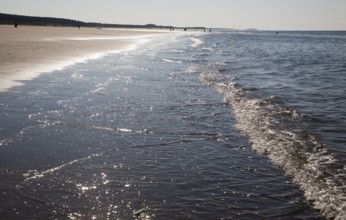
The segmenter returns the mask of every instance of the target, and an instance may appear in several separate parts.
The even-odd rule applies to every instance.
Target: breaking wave
[[[308,201],[311,202],[314,208],[320,210],[327,218],[342,219],[346,216],[346,188],[344,183],[346,182],[346,168],[336,159],[335,155],[327,150],[326,146],[322,143],[312,134],[307,129],[303,122],[303,118],[294,110],[283,107],[271,100],[266,100],[258,98],[252,94],[254,89],[246,89],[228,79],[219,71],[203,72],[200,77],[203,83],[216,89],[223,95],[226,100],[233,108],[235,117],[237,121],[236,128],[241,132],[248,136],[253,149],[257,152],[268,156],[273,164],[284,169],[287,175],[291,176],[295,183],[297,183],[303,191]]]

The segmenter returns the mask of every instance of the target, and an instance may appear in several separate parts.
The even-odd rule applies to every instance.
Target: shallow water
[[[343,83],[345,79],[345,35],[341,33],[314,33],[288,32],[277,35],[267,32],[250,33],[214,32],[210,34],[195,33],[156,39],[149,44],[141,45],[137,50],[109,55],[45,74],[7,92],[0,93],[1,130],[0,137],[1,219],[322,219],[326,216],[341,219],[345,211],[344,170],[345,104]]]

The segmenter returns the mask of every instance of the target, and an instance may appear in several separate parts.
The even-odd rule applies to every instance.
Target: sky
[[[88,22],[94,22],[124,24],[151,24],[181,26],[201,26],[213,28],[226,28],[243,29],[254,28],[262,30],[346,30],[346,0],[0,0],[0,13],[6,13],[22,15],[54,17],[73,19]]]

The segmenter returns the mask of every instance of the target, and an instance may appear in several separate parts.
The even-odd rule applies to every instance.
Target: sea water
[[[346,140],[346,32],[241,32],[217,30],[210,33],[186,33],[154,38],[150,43],[140,45],[136,50],[114,54],[72,65],[62,70],[50,72],[0,94],[0,219],[326,219],[346,219],[346,172],[345,168]]]

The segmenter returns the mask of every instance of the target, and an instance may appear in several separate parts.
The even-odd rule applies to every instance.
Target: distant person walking
[[[16,21],[14,24],[15,29],[16,27],[17,29],[18,24]]]

